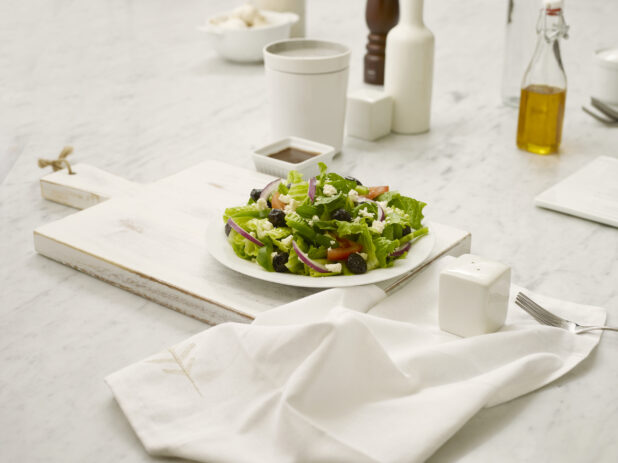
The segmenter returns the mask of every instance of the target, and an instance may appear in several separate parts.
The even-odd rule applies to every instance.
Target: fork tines
[[[563,319],[549,312],[540,306],[523,293],[519,292],[516,297],[515,303],[527,312],[538,321],[543,324],[559,327],[563,324]]]

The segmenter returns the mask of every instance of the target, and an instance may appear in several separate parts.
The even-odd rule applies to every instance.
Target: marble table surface
[[[54,157],[65,144],[75,146],[74,158],[136,181],[149,182],[208,159],[218,159],[241,166],[250,164],[250,150],[269,141],[263,66],[237,65],[220,60],[195,28],[204,18],[230,5],[223,0],[116,0],[81,2],[69,0],[8,0],[0,4],[0,281],[0,461],[93,462],[150,461],[103,381],[104,376],[206,328],[201,323],[37,255],[33,250],[32,229],[74,211],[40,198],[37,157]],[[432,131],[420,136],[389,136],[374,143],[348,137],[332,168],[378,184],[390,183],[426,201],[429,219],[472,231],[472,252],[512,265],[513,281],[548,295],[607,308],[609,323],[618,324],[618,229],[533,207],[533,197],[599,155],[618,156],[618,129],[608,129],[580,111],[589,96],[593,50],[618,43],[618,3],[599,0],[566,3],[566,17],[572,33],[562,50],[569,86],[561,154],[541,157],[515,149],[516,110],[502,105],[499,97],[506,1],[470,0],[464,2],[426,1],[426,22],[437,36]],[[618,392],[618,335],[606,332],[594,353],[566,376],[536,392],[479,413],[430,459],[434,462],[460,461],[545,462],[618,461]],[[362,87],[362,61],[366,32],[363,1],[309,0],[307,24],[310,36],[342,41],[353,49],[349,88]]]

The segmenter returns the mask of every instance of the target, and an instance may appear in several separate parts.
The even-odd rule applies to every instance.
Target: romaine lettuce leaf
[[[298,213],[294,212],[286,215],[285,218],[288,227],[292,229],[294,233],[298,234],[305,239],[311,241],[315,238],[315,232]]]
[[[324,175],[324,176],[320,184],[322,187],[326,184],[330,184],[337,189],[337,191],[347,195],[351,189],[356,189],[357,185],[356,181],[346,179],[343,177],[335,173],[328,173]]]
[[[231,244],[234,251],[238,256],[244,259],[251,259],[256,257],[260,247],[250,241],[246,239],[235,231],[231,230],[227,240]]]
[[[324,163],[319,161],[318,166],[320,170],[320,174],[317,176],[316,180],[321,184],[323,184],[324,178],[326,174],[327,170],[327,165]]]
[[[390,191],[385,193],[384,193],[376,198],[377,201],[387,201],[388,206],[400,209],[409,216],[409,223],[412,228],[417,229],[421,228],[422,226],[421,222],[424,217],[422,211],[426,204],[426,203],[417,200],[409,197],[403,196],[399,193],[395,191]]]
[[[375,250],[375,254],[379,263],[379,267],[386,267],[392,264],[387,261],[389,256],[399,245],[399,240],[390,240],[386,238],[382,237],[377,237],[373,239]]]
[[[281,194],[287,195],[289,190],[288,189],[287,185],[282,182],[281,181],[278,185],[278,192]]]
[[[308,270],[304,263],[300,260],[294,250],[292,249],[289,254],[288,262],[285,264],[288,269],[292,273],[297,274],[304,275],[308,274]]]
[[[314,206],[318,207],[320,211],[320,217],[329,217],[336,209],[345,208],[347,199],[347,196],[344,196],[340,191],[338,193],[332,196],[318,196],[314,202]]]
[[[286,215],[285,219],[288,227],[292,229],[294,233],[299,235],[306,240],[316,245],[321,246],[319,245],[329,246],[332,240],[330,238],[323,234],[315,232],[311,226],[309,226],[305,219],[295,212]]]
[[[423,228],[421,223],[424,216],[423,215],[422,211],[426,204],[426,203],[408,197],[402,196],[398,199],[401,201],[401,206],[395,206],[404,211],[410,218],[410,224],[412,228],[417,229]]]
[[[292,234],[292,230],[288,227],[276,227],[272,229],[265,232],[265,235],[274,240],[280,240],[285,238]]]
[[[252,231],[256,233],[258,239],[263,240],[270,232],[275,230],[271,223],[268,219],[260,219],[254,218],[249,220],[248,220],[243,228],[250,232]]]
[[[306,182],[299,183],[293,184],[290,188],[288,192],[288,196],[299,202],[303,202],[308,196],[308,183]]]
[[[274,271],[271,255],[273,251],[273,247],[271,243],[267,242],[266,244],[259,249],[257,255],[256,259],[257,263],[265,269],[270,272]]]
[[[269,209],[259,210],[256,203],[251,204],[237,207],[233,207],[225,209],[223,219],[225,223],[229,218],[233,218],[236,222],[236,218],[244,217],[257,218],[264,218],[268,217]]]
[[[309,219],[311,219],[314,215],[318,215],[319,211],[317,207],[312,205],[307,202],[304,202],[304,203],[300,205],[296,208],[296,212],[304,218]]]
[[[325,246],[318,246],[320,247],[311,246],[309,249],[307,254],[309,258],[314,259],[326,259],[327,253],[327,247]]]
[[[294,184],[302,182],[303,178],[302,174],[299,172],[295,170],[291,170],[288,174],[287,179],[287,184]]]

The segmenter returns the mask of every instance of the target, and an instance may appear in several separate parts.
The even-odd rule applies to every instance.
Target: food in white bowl
[[[250,4],[245,4],[232,11],[218,14],[208,19],[205,26],[197,29],[206,32],[212,37],[214,46],[219,55],[231,61],[242,62],[259,62],[263,60],[262,50],[264,46],[272,42],[289,38],[291,26],[299,20],[298,15],[288,12],[279,12],[264,10],[259,10]]]
[[[209,20],[210,23],[221,28],[228,29],[244,29],[254,27],[260,27],[268,25],[269,23],[265,16],[252,4],[247,3],[237,8],[230,13],[213,18]]]

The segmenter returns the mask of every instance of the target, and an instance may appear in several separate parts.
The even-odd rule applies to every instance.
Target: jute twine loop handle
[[[50,160],[39,158],[38,161],[38,167],[43,168],[50,166],[52,167],[54,172],[63,169],[65,166],[68,170],[68,174],[72,175],[76,173],[72,171],[70,164],[66,158],[73,152],[73,148],[70,146],[65,146],[56,160]]]

